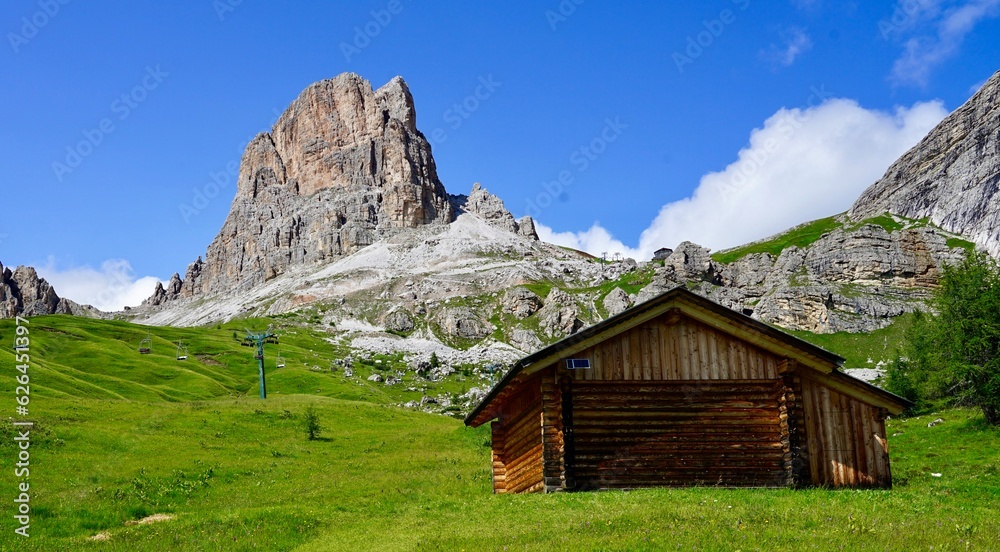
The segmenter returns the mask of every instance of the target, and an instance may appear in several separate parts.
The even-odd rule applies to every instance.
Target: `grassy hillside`
[[[920,419],[888,421],[895,485],[892,491],[673,489],[528,496],[495,496],[490,493],[488,430],[464,428],[457,419],[397,409],[397,391],[311,370],[339,352],[320,333],[288,327],[281,346],[289,367],[270,372],[268,400],[258,399],[251,352],[232,340],[232,328],[152,330],[159,338],[149,359],[133,352],[143,329],[126,324],[48,317],[32,320],[33,369],[31,475],[33,518],[31,539],[16,537],[10,507],[15,481],[12,469],[0,471],[6,514],[0,517],[0,550],[665,550],[869,549],[874,550],[990,550],[1000,533],[1000,431],[984,426],[978,413],[956,409]],[[168,340],[183,338],[207,358],[187,364],[177,363]],[[302,413],[314,404],[323,428],[321,441],[307,441]],[[12,426],[2,424],[0,458],[14,458]],[[13,414],[13,378],[5,378],[0,388]],[[12,341],[12,324],[0,323],[0,340]],[[171,517],[158,523],[135,523],[156,513]],[[0,352],[0,365],[12,366],[10,349]],[[926,423],[939,416],[946,421],[929,428]]]
[[[330,335],[324,331],[280,320],[243,320],[207,328],[165,328],[141,326],[119,321],[106,321],[67,316],[45,316],[31,319],[32,367],[32,392],[35,399],[77,398],[180,402],[259,394],[259,380],[254,348],[240,346],[246,327],[261,330],[273,324],[281,343],[265,345],[268,394],[304,394],[388,404],[419,400],[424,394],[459,393],[484,382],[456,378],[433,383],[408,373],[400,384],[389,386],[366,381],[370,374],[397,375],[407,368],[401,355],[353,356],[354,377],[346,378],[341,369],[329,370],[335,362],[353,354],[348,348],[331,342]],[[0,320],[0,343],[13,343],[14,320]],[[136,350],[148,331],[153,336],[152,354],[140,355]],[[0,363],[7,366],[14,365],[14,351],[5,347],[0,352]],[[176,361],[178,339],[188,346],[188,361]],[[0,380],[0,391],[13,394],[13,379]],[[277,369],[275,360],[279,352],[285,360],[285,368]],[[406,391],[415,386],[421,391]]]
[[[776,257],[787,247],[795,246],[801,248],[806,247],[817,241],[825,234],[841,228],[849,232],[868,224],[880,226],[890,233],[906,228],[918,228],[932,225],[928,219],[915,220],[886,213],[875,217],[856,222],[846,220],[843,214],[833,216],[805,223],[763,240],[730,249],[719,251],[711,254],[714,261],[726,264],[734,262],[747,255],[757,253],[769,253]],[[948,247],[960,247],[970,251],[975,250],[975,244],[962,238],[945,233],[948,237],[946,243]]]
[[[630,549],[801,549],[813,544],[819,549],[913,550],[918,548],[990,550],[1000,533],[1000,431],[983,427],[977,415],[964,411],[943,412],[944,423],[928,429],[929,418],[889,422],[896,488],[890,491],[671,489],[555,495],[497,496],[490,494],[488,437],[486,431],[465,429],[456,420],[367,403],[300,396],[284,396],[264,401],[248,398],[186,403],[154,403],[68,399],[44,400],[35,416],[40,428],[33,454],[34,526],[29,542],[15,540],[10,515],[0,520],[0,548],[24,550],[87,549],[117,550],[210,549],[245,550],[461,550],[518,549],[543,550]],[[317,405],[326,439],[307,442],[300,414],[308,403]],[[174,519],[150,525],[129,524],[152,514],[169,514]],[[4,469],[0,486],[11,489],[11,471]],[[12,454],[9,435],[3,435],[2,454]],[[107,541],[87,540],[98,534]]]
[[[890,326],[868,333],[858,333],[840,332],[829,334],[818,334],[806,331],[785,331],[789,333],[839,355],[846,359],[845,368],[875,368],[879,362],[888,362],[894,359],[903,349],[906,331],[912,326],[914,319],[913,314],[905,314],[896,318]]]
[[[747,255],[755,253],[769,253],[775,256],[780,255],[781,251],[790,246],[805,247],[811,244],[827,233],[843,226],[834,216],[807,223],[788,230],[784,233],[767,240],[753,243],[733,249],[718,252],[712,255],[714,261],[726,264],[733,262]]]

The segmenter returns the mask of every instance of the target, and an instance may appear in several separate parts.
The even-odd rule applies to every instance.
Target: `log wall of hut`
[[[884,421],[887,413],[883,410],[865,403],[809,378],[802,378],[802,387],[810,471],[813,484],[818,485],[861,487],[891,487],[891,476]]]
[[[785,485],[785,447],[779,410],[783,386],[778,374],[780,359],[755,346],[689,318],[670,313],[600,343],[574,356],[591,360],[591,370],[567,370],[558,366],[557,372],[572,376],[572,454],[565,459],[569,489],[622,488],[673,485],[773,486]]]
[[[500,419],[492,424],[493,436],[493,469],[494,491],[498,493],[510,492],[515,493],[543,490],[543,446],[540,426],[542,414],[542,400],[538,378],[534,378],[524,386],[519,394],[511,399],[501,412]]]
[[[782,386],[776,381],[746,380],[717,381],[684,380],[680,381],[621,382],[577,381],[572,388],[573,454],[566,458],[567,479],[577,490],[657,486],[717,485],[722,486],[781,486],[785,484],[784,456],[778,407]]]

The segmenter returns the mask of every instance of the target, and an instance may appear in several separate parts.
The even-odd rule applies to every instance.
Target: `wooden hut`
[[[492,420],[493,485],[496,493],[544,492],[660,486],[790,487],[813,486],[890,488],[891,478],[884,420],[911,405],[906,400],[838,371],[844,359],[781,331],[678,287],[656,298],[588,328],[519,361],[466,418],[466,425],[477,427]]]

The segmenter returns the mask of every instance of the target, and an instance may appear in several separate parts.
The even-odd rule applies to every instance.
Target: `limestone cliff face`
[[[919,143],[889,168],[883,178],[867,189],[855,202],[849,213],[852,219],[859,220],[887,212],[913,219],[929,218],[934,224],[948,231],[964,235],[996,256],[1000,256],[1000,72],[998,72],[965,104],[946,118]]]
[[[188,297],[234,288],[247,289],[277,276],[292,266],[317,263],[347,255],[401,229],[452,221],[453,213],[445,190],[438,177],[428,141],[417,129],[412,95],[404,81],[398,76],[377,91],[358,75],[344,74],[309,86],[279,118],[270,132],[259,135],[249,144],[242,159],[236,196],[225,224],[203,258],[192,264],[173,295],[161,289],[149,300],[156,305],[168,296]]]
[[[749,254],[727,265],[712,260],[707,249],[685,241],[664,261],[651,284],[640,292],[638,301],[646,300],[674,286],[682,284],[694,287],[697,292],[724,305],[763,321],[789,329],[810,331],[818,333],[870,331],[888,325],[892,318],[925,306],[944,266],[960,261],[966,253],[961,247],[950,248],[943,232],[932,227],[916,226],[890,232],[877,224],[864,224],[854,228],[843,227],[830,232],[805,248],[789,246],[776,257],[768,253]]]
[[[16,316],[35,316],[53,314],[69,314],[84,315],[86,309],[67,299],[60,298],[54,289],[46,280],[39,278],[34,268],[22,266],[13,271],[0,265],[0,318],[12,318]]]

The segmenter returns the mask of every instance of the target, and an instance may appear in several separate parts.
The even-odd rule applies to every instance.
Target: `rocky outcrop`
[[[534,332],[524,329],[518,328],[511,331],[507,340],[509,344],[526,353],[530,353],[542,348],[543,344]]]
[[[545,334],[550,337],[564,337],[579,331],[584,325],[580,318],[580,309],[573,296],[557,288],[553,288],[545,300],[545,305],[538,311],[537,315],[540,327]]]
[[[399,76],[377,90],[356,74],[346,74],[308,86],[280,117],[270,132],[258,135],[247,147],[241,163],[236,194],[227,220],[203,259],[191,265],[178,294],[166,289],[150,299],[150,303],[235,288],[247,289],[268,280],[296,265],[319,263],[349,254],[399,230],[452,221],[452,207],[437,174],[429,143],[417,128],[413,99],[405,82]]]
[[[504,312],[512,315],[519,319],[524,319],[530,316],[539,310],[542,306],[542,301],[540,297],[526,288],[521,287],[517,287],[508,290],[504,293],[501,301],[501,305]]]
[[[856,227],[841,227],[826,234],[807,247],[788,246],[776,257],[768,253],[749,254],[732,263],[724,264],[712,260],[707,249],[684,243],[666,259],[663,267],[657,268],[652,282],[638,294],[637,302],[645,301],[678,285],[689,285],[697,292],[723,305],[763,321],[789,329],[806,330],[819,333],[871,331],[889,324],[892,318],[924,306],[937,283],[944,265],[959,262],[967,252],[960,247],[948,247],[946,235],[930,226],[916,226],[890,232],[878,224],[863,224]]]
[[[413,318],[407,310],[399,309],[388,314],[385,318],[384,322],[385,326],[388,330],[403,333],[414,331],[415,325]]]
[[[604,297],[602,303],[609,316],[614,316],[628,309],[633,304],[628,294],[620,288],[616,287]]]
[[[919,143],[892,165],[881,179],[866,190],[856,201],[849,212],[851,219],[861,220],[886,212],[913,219],[929,218],[934,224],[950,232],[961,234],[986,249],[994,256],[1000,256],[1000,72],[998,72],[966,103],[947,117]]]
[[[449,307],[442,310],[438,318],[438,323],[444,333],[451,337],[474,340],[482,339],[490,335],[495,329],[489,322],[485,320],[469,307]]]
[[[12,318],[16,316],[36,316],[56,314],[90,315],[97,312],[91,307],[83,307],[70,300],[59,297],[54,289],[45,279],[39,278],[35,269],[30,267],[21,266],[13,271],[0,265],[0,318]]]
[[[452,195],[450,198],[453,208],[460,212],[472,213],[487,221],[491,225],[535,240],[539,239],[537,235],[533,219],[527,215],[516,221],[512,214],[506,209],[502,200],[498,197],[490,193],[479,183],[475,183],[472,190],[468,196],[462,195]]]

